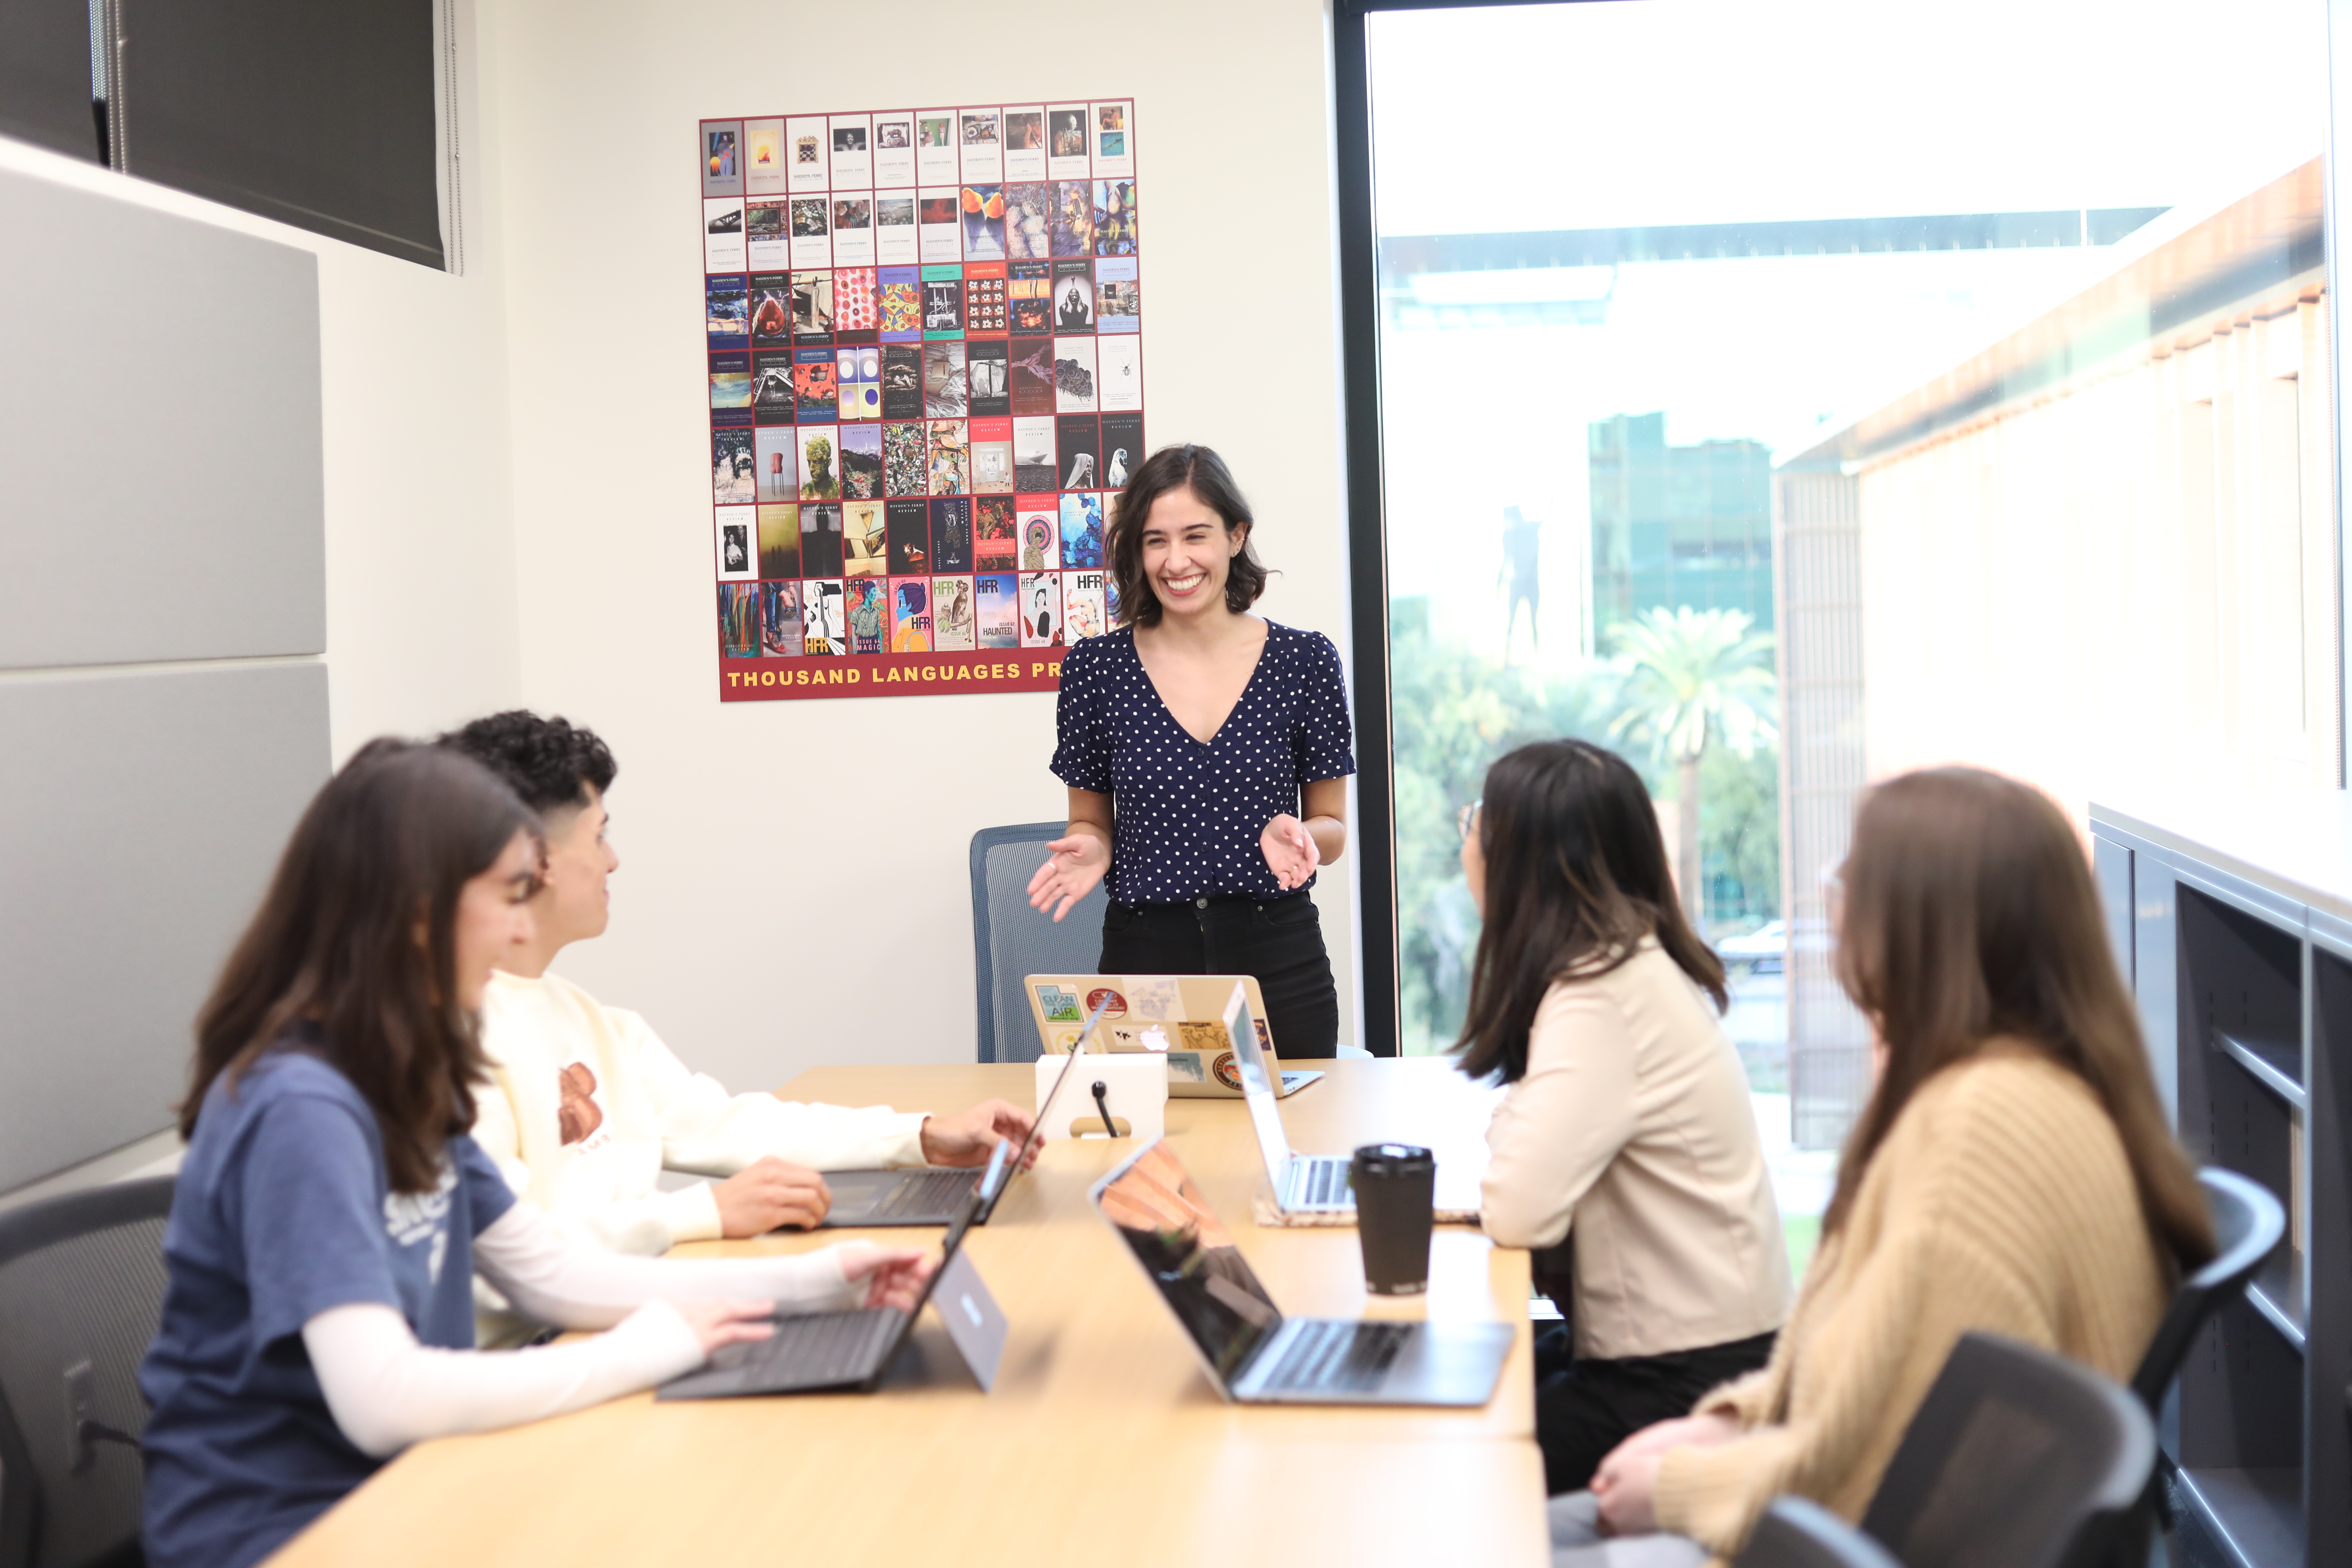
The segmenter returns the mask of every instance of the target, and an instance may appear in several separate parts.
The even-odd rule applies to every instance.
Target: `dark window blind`
[[[0,0],[0,132],[94,162],[102,161],[97,118],[93,109],[90,9],[87,0]]]
[[[436,268],[444,265],[436,176],[434,30],[430,0],[121,0],[121,165],[138,176]]]

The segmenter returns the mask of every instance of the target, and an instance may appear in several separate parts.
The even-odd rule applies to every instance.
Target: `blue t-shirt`
[[[1259,836],[1274,816],[1299,811],[1301,784],[1356,773],[1344,679],[1337,649],[1327,637],[1269,623],[1264,651],[1235,708],[1206,745],[1179,725],[1160,698],[1135,649],[1133,630],[1126,627],[1079,641],[1063,658],[1053,772],[1067,785],[1113,796],[1113,856],[1105,886],[1111,900],[1130,903],[1174,902],[1206,896],[1281,897],[1283,891],[1265,860]]]
[[[341,1304],[383,1303],[400,1310],[423,1345],[473,1348],[472,1239],[513,1205],[513,1193],[469,1136],[450,1139],[439,1190],[424,1195],[390,1193],[375,1116],[353,1085],[330,1064],[295,1048],[264,1055],[230,1092],[220,1080],[210,1088],[182,1167],[163,1243],[169,1279],[161,1325],[139,1376],[152,1412],[146,1431],[145,1551],[153,1568],[234,1568],[265,1557],[368,1477],[380,1464],[349,1443],[331,1415],[299,1333],[308,1319]]]

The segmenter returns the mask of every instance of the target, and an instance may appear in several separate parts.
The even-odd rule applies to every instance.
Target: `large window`
[[[1367,947],[1395,932],[1395,1044],[1407,1053],[1444,1050],[1458,1033],[1478,923],[1456,867],[1456,816],[1496,756],[1528,739],[1582,734],[1622,750],[1650,782],[1687,905],[1733,963],[1732,1032],[1766,1107],[1799,1146],[1834,1147],[1864,1086],[1863,1029],[1829,979],[1822,890],[1864,780],[1931,761],[1972,761],[2033,779],[2075,811],[2111,783],[2158,771],[2332,787],[2339,776],[2341,686],[2319,166],[2326,132],[2324,14],[2317,0],[2143,5],[1994,0],[1958,8],[1828,0],[1623,0],[1620,3],[1376,11],[1361,20],[1362,89],[1344,8],[1339,57],[1351,371],[1376,349],[1378,415],[1349,409],[1360,668],[1386,654],[1367,737],[1387,731],[1393,775],[1366,790],[1370,834],[1392,829],[1393,895],[1368,856]],[[1351,151],[1353,90],[1369,92],[1369,159]]]

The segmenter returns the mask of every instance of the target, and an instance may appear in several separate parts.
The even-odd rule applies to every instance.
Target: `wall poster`
[[[1104,566],[1106,513],[1145,451],[1137,158],[1132,100],[923,108],[700,121],[698,140],[720,700],[729,701],[1055,689],[1064,647],[1112,626],[1118,607]]]

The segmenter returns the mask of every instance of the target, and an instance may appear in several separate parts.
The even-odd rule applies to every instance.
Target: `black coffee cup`
[[[1379,1295],[1421,1294],[1426,1288],[1433,1215],[1434,1157],[1427,1148],[1391,1143],[1362,1146],[1353,1152],[1350,1173],[1368,1290]]]

